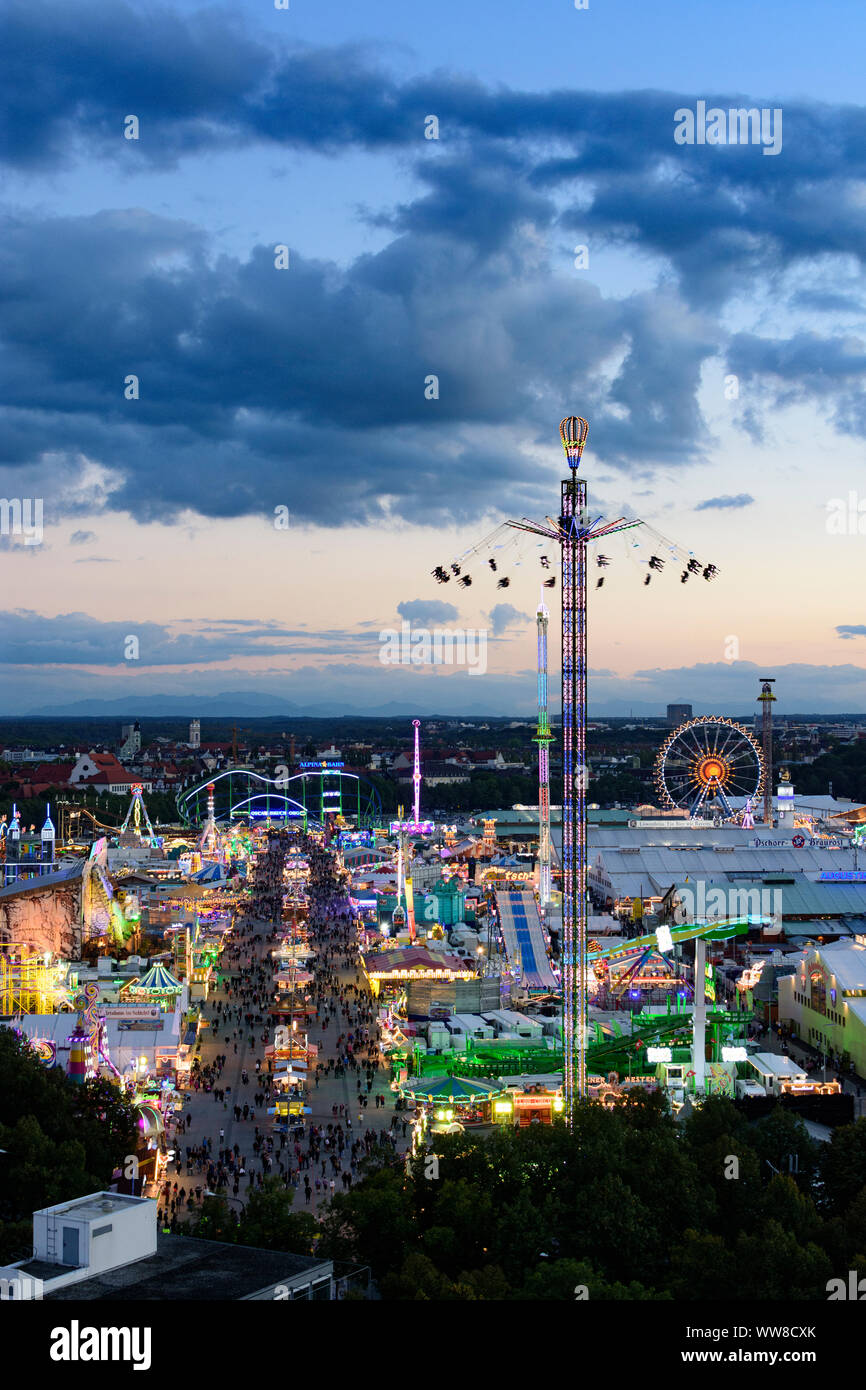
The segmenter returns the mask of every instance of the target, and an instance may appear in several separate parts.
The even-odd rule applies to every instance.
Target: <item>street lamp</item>
[[[209,1197],[216,1198],[223,1198],[227,1203],[232,1202],[236,1202],[240,1205],[242,1212],[244,1209],[244,1205],[241,1199],[227,1193],[223,1193],[215,1192],[209,1189],[205,1188],[202,1194],[203,1198]]]

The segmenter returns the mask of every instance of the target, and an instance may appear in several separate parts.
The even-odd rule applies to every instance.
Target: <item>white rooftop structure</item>
[[[0,1284],[6,1296],[41,1299],[45,1294],[156,1254],[157,1245],[157,1203],[153,1200],[104,1190],[33,1212],[33,1257],[0,1270]]]
[[[484,1016],[485,1020],[494,1025],[499,1035],[512,1034],[525,1037],[536,1037],[541,1035],[543,1031],[543,1021],[513,1010],[501,1009],[488,1012]]]
[[[787,1056],[773,1053],[761,1053],[749,1054],[748,1061],[756,1070],[764,1075],[782,1077],[792,1080],[803,1081],[808,1079],[807,1074],[800,1065]]]

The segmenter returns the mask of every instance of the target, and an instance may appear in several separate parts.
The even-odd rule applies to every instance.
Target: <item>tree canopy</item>
[[[0,1259],[11,1260],[30,1254],[32,1211],[109,1187],[113,1173],[136,1148],[135,1109],[113,1084],[102,1079],[76,1084],[58,1067],[46,1069],[24,1039],[8,1028],[0,1029],[0,1150],[0,1234]]]
[[[345,1194],[337,1194],[324,1218],[319,1253],[370,1266],[385,1299],[439,1300],[636,1299],[826,1299],[826,1280],[866,1262],[866,1120],[839,1131],[822,1153],[799,1120],[778,1107],[759,1123],[748,1123],[730,1101],[712,1097],[683,1124],[674,1121],[662,1097],[636,1093],[621,1108],[579,1107],[573,1134],[563,1124],[436,1137],[437,1177],[422,1157],[409,1163],[384,1161]]]

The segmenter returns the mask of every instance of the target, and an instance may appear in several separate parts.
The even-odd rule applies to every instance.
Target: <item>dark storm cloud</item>
[[[146,520],[176,521],[187,509],[217,518],[259,514],[266,523],[282,505],[300,522],[362,525],[387,519],[442,524],[492,510],[533,511],[547,496],[556,465],[539,469],[535,446],[551,446],[550,423],[576,404],[591,418],[594,456],[644,482],[655,466],[702,463],[712,442],[697,399],[703,367],[729,347],[719,310],[796,263],[838,252],[861,258],[866,250],[858,181],[866,170],[866,116],[859,110],[786,103],[784,150],[772,159],[753,146],[681,147],[673,143],[674,111],[695,101],[691,94],[508,91],[444,73],[398,80],[361,47],[326,50],[261,42],[225,10],[184,18],[162,8],[89,0],[73,5],[11,0],[0,16],[0,74],[5,82],[0,159],[31,170],[65,167],[77,158],[112,158],[132,169],[254,143],[328,154],[387,149],[412,155],[419,196],[393,209],[365,214],[394,232],[391,244],[343,269],[293,252],[291,270],[275,271],[272,247],[256,246],[245,261],[214,257],[199,228],[134,209],[62,220],[10,214],[0,230],[2,464],[56,470],[55,508],[87,459],[105,469],[103,503]],[[657,289],[606,299],[584,274],[552,265],[547,243],[566,239],[649,252],[664,268]],[[813,390],[807,359],[824,351],[822,341],[765,343],[739,335],[728,354],[733,372],[775,380],[781,401]],[[825,394],[838,428],[866,433],[866,415],[855,376],[831,347]],[[122,119],[131,112],[141,119],[141,140],[122,140]],[[740,423],[760,438],[759,391]],[[436,112],[442,140],[423,141],[424,117]],[[129,373],[140,378],[140,399],[125,402],[122,383]],[[706,99],[726,108],[757,101],[729,95]],[[425,400],[424,383],[435,374],[439,398]]]
[[[276,270],[272,248],[257,247],[243,264],[226,256],[210,264],[199,229],[135,210],[61,219],[8,216],[1,227],[0,298],[5,304],[0,361],[4,407],[0,464],[36,466],[48,454],[61,484],[74,478],[87,458],[109,471],[103,501],[142,520],[177,520],[187,508],[216,518],[257,513],[273,523],[275,506],[287,505],[293,518],[326,524],[367,523],[389,515],[430,523],[477,514],[494,504],[525,511],[543,498],[550,480],[522,450],[526,431],[549,447],[551,422],[576,392],[593,408],[593,447],[614,462],[690,460],[698,455],[706,437],[695,399],[702,360],[715,346],[711,325],[685,308],[672,290],[610,302],[584,280],[569,286],[569,295],[524,246],[487,263],[480,283],[476,252],[442,236],[405,233],[376,255],[365,255],[346,270],[293,256],[291,270]],[[624,367],[607,381],[602,366],[619,353]],[[137,376],[139,399],[124,399],[124,381]],[[438,376],[438,399],[425,399],[425,380]],[[352,504],[334,508],[335,489]],[[59,246],[48,278],[44,261]]]
[[[784,148],[770,159],[756,145],[676,145],[673,113],[702,99],[725,110],[776,104],[770,97],[737,93],[599,92],[561,89],[540,93],[514,91],[446,73],[397,79],[362,45],[323,49],[259,40],[225,9],[182,18],[161,7],[143,10],[123,3],[11,0],[0,19],[0,65],[6,114],[0,130],[0,158],[25,167],[65,164],[79,151],[165,165],[186,154],[254,143],[326,153],[424,149],[424,119],[433,112],[441,123],[437,153],[448,148],[458,161],[445,170],[427,147],[417,166],[432,192],[396,215],[412,230],[495,239],[520,215],[550,221],[554,193],[562,200],[561,225],[571,231],[642,246],[674,267],[690,302],[718,305],[737,290],[740,277],[779,269],[804,258],[850,252],[862,261],[866,246],[859,182],[866,172],[866,110],[802,102],[784,103]],[[138,114],[143,130],[137,143],[122,139],[123,116]],[[486,202],[464,198],[486,182]],[[513,207],[502,197],[503,177],[510,179]]]
[[[803,332],[786,339],[761,338],[751,334],[737,334],[730,341],[726,358],[731,370],[744,382],[754,382],[767,401],[777,406],[790,406],[814,401],[821,404],[839,432],[863,437],[866,433],[866,392],[863,384],[866,377],[866,342],[854,335],[826,337],[813,332]]]
[[[234,110],[246,124],[245,107],[252,93],[258,91],[272,61],[268,48],[240,32],[228,12],[187,20],[162,7],[143,8],[107,0],[77,0],[73,6],[60,1],[10,0],[0,16],[0,73],[4,96],[0,126],[0,158],[22,167],[44,167],[67,161],[81,145],[123,148],[123,119],[128,114],[137,114],[145,126],[140,147],[146,159],[164,163],[189,150],[226,143],[234,137]]]
[[[728,363],[741,380],[760,379],[773,379],[783,391],[787,382],[791,387],[791,400],[798,399],[801,391],[811,394],[825,394],[836,391],[840,383],[862,379],[866,368],[866,344],[855,335],[831,338],[811,332],[798,334],[788,339],[770,339],[744,333],[735,335],[730,342],[728,350]]]
[[[536,229],[548,228],[556,219],[556,205],[552,198],[541,196],[529,183],[533,165],[527,160],[490,142],[480,147],[475,143],[470,157],[418,161],[415,167],[416,175],[431,191],[411,203],[400,205],[394,212],[368,217],[371,224],[422,235],[448,235],[488,254],[507,248],[515,229],[526,223]]]

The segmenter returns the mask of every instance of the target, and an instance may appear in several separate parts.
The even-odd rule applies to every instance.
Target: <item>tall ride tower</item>
[[[563,900],[561,952],[563,1027],[563,1098],[565,1123],[573,1126],[575,1101],[586,1096],[587,934],[586,872],[587,862],[586,802],[587,586],[587,548],[591,542],[642,524],[640,520],[604,522],[601,516],[591,519],[586,508],[586,482],[576,477],[589,429],[586,419],[569,416],[560,423],[560,436],[571,473],[561,484],[561,514],[558,521],[542,525],[527,519],[506,524],[556,541],[561,547],[562,581],[562,677],[563,775],[562,852]]]
[[[775,682],[775,678],[760,678],[762,682],[761,693],[758,699],[762,704],[762,727],[764,774],[764,822],[768,827],[773,825],[772,803],[773,787],[773,739],[772,704],[776,699],[771,687]]]
[[[413,819],[416,826],[420,823],[420,795],[421,781],[420,758],[420,744],[419,740],[420,720],[416,719],[413,721],[414,731],[414,761],[412,778],[414,790],[414,812]]]
[[[537,611],[537,668],[538,690],[538,723],[534,740],[538,745],[539,825],[539,904],[543,909],[549,905],[551,894],[551,854],[549,776],[549,746],[552,740],[548,710],[548,668],[547,645],[549,613],[542,600]]]

